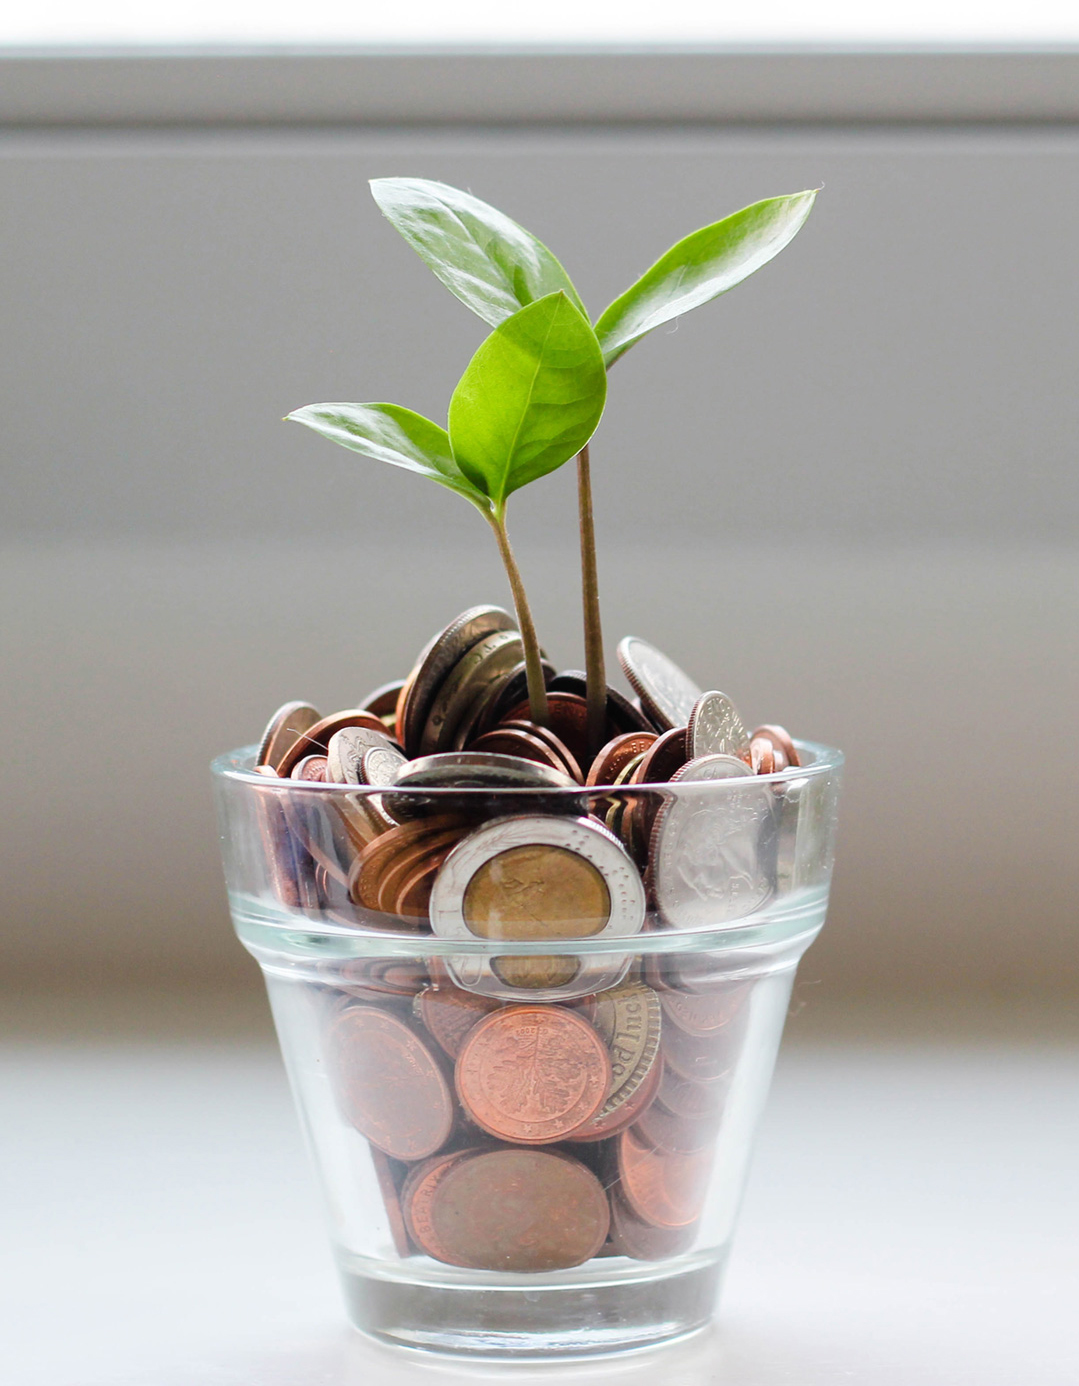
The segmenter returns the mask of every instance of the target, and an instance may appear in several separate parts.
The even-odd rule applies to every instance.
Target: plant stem
[[[535,627],[522,580],[510,543],[505,523],[504,511],[498,509],[490,512],[488,517],[495,535],[512,594],[524,651],[531,720],[538,725],[547,727],[549,719],[548,705],[539,644]]]
[[[606,739],[607,688],[601,622],[590,472],[589,447],[587,443],[578,456],[578,488],[587,708],[587,730],[593,756],[599,751]]]

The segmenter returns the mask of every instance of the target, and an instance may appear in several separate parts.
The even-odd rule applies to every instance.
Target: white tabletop
[[[1076,1093],[1079,1046],[1068,1040],[823,1041],[804,1038],[784,1050],[760,1142],[717,1328],[690,1343],[613,1362],[507,1369],[423,1359],[375,1347],[347,1327],[320,1225],[320,1212],[278,1058],[262,1039],[226,1035],[137,1037],[104,1041],[14,1037],[3,1048],[6,1231],[0,1256],[0,1378],[11,1386],[374,1386],[423,1381],[450,1386],[481,1378],[545,1381],[743,1386],[1073,1386],[1079,1378],[1079,1122]]]

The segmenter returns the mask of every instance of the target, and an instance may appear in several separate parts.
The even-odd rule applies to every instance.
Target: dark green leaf
[[[577,453],[591,437],[601,417],[606,395],[606,375],[597,339],[588,322],[561,291],[518,311],[495,329],[477,351],[454,392],[449,407],[449,433],[454,456],[462,472],[490,497],[498,511],[511,492],[562,465]]]
[[[371,192],[383,213],[447,288],[487,323],[496,326],[520,308],[561,289],[585,317],[586,312],[568,275],[553,254],[533,235],[499,211],[471,195],[440,182],[409,178],[386,178],[371,180]]]
[[[816,195],[816,190],[760,201],[716,223],[692,233],[667,251],[642,277],[608,307],[595,325],[608,367],[649,331],[707,302],[736,286],[779,253],[791,240],[807,219]]]
[[[383,403],[323,403],[303,407],[287,415],[289,420],[304,424],[328,439],[369,457],[427,476],[470,500],[487,514],[490,508],[487,498],[462,473],[454,459],[446,431],[421,415],[396,405]]]

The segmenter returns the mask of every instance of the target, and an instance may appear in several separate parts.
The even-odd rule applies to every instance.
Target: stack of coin
[[[693,953],[634,952],[631,940],[644,929],[684,929],[741,919],[760,907],[776,887],[776,803],[800,756],[789,734],[770,723],[750,733],[728,697],[699,687],[660,651],[633,636],[621,642],[618,656],[635,697],[608,690],[606,743],[596,753],[588,741],[585,675],[544,665],[550,724],[539,727],[530,716],[520,635],[509,613],[487,605],[467,610],[427,644],[407,678],[382,685],[355,707],[326,717],[308,703],[288,703],[272,717],[258,750],[259,820],[269,886],[283,907],[348,926],[413,935],[412,955],[329,959],[316,969],[325,1008],[325,1065],[342,1119],[366,1139],[396,1251],[475,1269],[538,1272],[572,1266],[599,1254],[653,1260],[683,1254],[697,1238],[715,1148],[751,1015],[752,981],[730,979]],[[556,940],[626,939],[625,950],[555,951]],[[722,797],[694,788],[719,779],[736,781]],[[478,939],[505,941],[501,955],[474,947]]]

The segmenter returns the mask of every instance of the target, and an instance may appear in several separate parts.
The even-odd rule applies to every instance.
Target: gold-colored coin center
[[[608,923],[611,911],[610,893],[602,874],[581,855],[561,847],[537,844],[512,848],[489,859],[474,873],[465,891],[462,909],[467,928],[481,938],[521,940],[588,937],[601,931]]]

